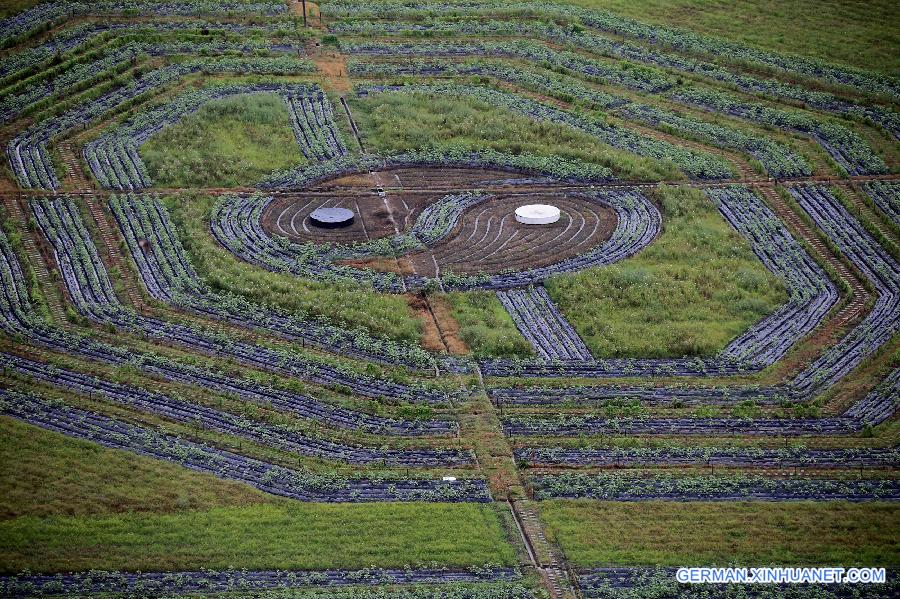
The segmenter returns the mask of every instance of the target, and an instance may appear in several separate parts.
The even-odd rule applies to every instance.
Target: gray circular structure
[[[311,224],[317,227],[331,229],[347,227],[353,224],[354,220],[354,212],[348,209],[335,207],[333,208],[319,208],[310,213],[309,218]]]

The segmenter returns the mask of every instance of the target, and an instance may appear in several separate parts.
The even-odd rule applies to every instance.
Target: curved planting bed
[[[309,318],[304,318],[251,303],[238,296],[224,292],[214,292],[202,284],[175,232],[166,209],[157,198],[145,196],[112,196],[110,205],[143,282],[152,297],[159,300],[204,316],[270,332],[290,340],[321,348],[336,354],[341,354],[371,361],[398,364],[419,368],[433,366],[434,358],[419,347],[411,344],[403,345],[387,340],[373,338],[362,330],[352,331]]]

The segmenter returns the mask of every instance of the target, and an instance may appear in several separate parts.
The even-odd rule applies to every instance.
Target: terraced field
[[[790,43],[767,37],[781,22],[739,36],[723,16],[752,21],[755,0],[723,6],[696,2],[696,25],[687,30],[681,1],[671,26],[646,15],[645,3],[487,2],[207,0],[63,2],[12,2],[0,24],[0,138],[6,154],[0,174],[0,412],[3,496],[0,500],[0,596],[268,596],[362,598],[896,597],[900,530],[900,78],[889,66],[848,64],[846,51],[811,52],[819,33],[799,31]],[[678,583],[677,566],[884,566],[887,583],[745,586]],[[850,34],[862,45],[900,11],[874,2],[869,18],[854,8]],[[559,207],[559,219],[544,226],[520,222],[515,209],[533,203]],[[818,22],[834,12],[796,3],[797,22]],[[857,56],[898,55],[896,38],[881,48],[858,48]],[[349,212],[347,226],[322,227],[322,217]]]

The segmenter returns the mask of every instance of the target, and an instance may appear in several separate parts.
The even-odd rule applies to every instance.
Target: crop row
[[[322,161],[346,155],[348,151],[344,142],[335,125],[332,105],[328,98],[320,89],[313,93],[301,94],[291,93],[285,94],[284,98],[290,112],[292,126],[298,143],[307,159],[313,161]]]
[[[202,39],[202,40],[163,42],[132,41],[116,46],[93,59],[83,61],[75,59],[72,63],[32,77],[21,83],[7,88],[0,97],[0,121],[9,120],[13,117],[30,111],[36,106],[45,106],[50,98],[73,94],[108,79],[112,79],[120,72],[136,64],[139,57],[181,55],[208,56],[226,54],[249,56],[272,51],[285,52],[297,52],[302,48],[289,45],[276,45],[267,41],[248,40],[234,41]],[[301,61],[294,58],[281,57],[281,63],[298,65]],[[307,60],[307,71],[313,67]]]
[[[211,101],[239,94],[274,93],[285,95],[309,95],[322,93],[317,87],[301,84],[238,84],[216,85],[183,93],[171,101],[151,110],[141,112],[112,130],[85,145],[83,149],[83,155],[95,177],[106,189],[133,190],[152,186],[152,182],[138,151],[139,147],[153,135],[165,127],[174,124],[187,115],[198,110]]]
[[[872,199],[882,212],[890,218],[896,225],[900,226],[900,183],[893,181],[874,181],[863,184],[863,188],[868,196]]]
[[[731,386],[696,388],[692,387],[670,387],[607,385],[579,385],[562,387],[496,387],[488,389],[489,396],[496,405],[529,406],[601,406],[624,402],[638,402],[643,405],[658,407],[680,407],[706,405],[733,405],[745,402],[752,402],[757,405],[770,405],[784,403],[792,398],[789,388],[754,386]]]
[[[13,40],[20,39],[36,31],[66,19],[89,15],[97,15],[152,14],[158,16],[188,16],[242,14],[274,16],[285,12],[287,7],[282,3],[270,0],[260,0],[255,2],[198,0],[100,0],[93,2],[70,1],[45,2],[17,14],[0,22],[0,40]]]
[[[751,500],[774,501],[813,500],[819,501],[840,500],[854,501],[900,500],[900,482],[889,479],[778,478],[744,474],[722,475],[644,475],[640,473],[592,474],[568,474],[532,476],[529,480],[536,499],[569,498],[586,498],[614,501],[664,500],[669,501],[744,501]]]
[[[669,81],[656,74],[653,79],[642,69],[630,69],[627,78],[611,67],[597,68],[598,63],[582,56],[549,48],[533,42],[491,42],[473,41],[469,43],[385,43],[381,42],[343,43],[342,47],[349,53],[382,56],[484,56],[517,58],[548,65],[552,68],[563,68],[603,82],[622,85],[640,91],[665,95],[667,99],[712,112],[721,113],[766,125],[772,125],[801,132],[810,136],[826,150],[839,165],[852,175],[879,174],[889,171],[884,162],[860,136],[842,125],[815,119],[801,112],[771,108],[762,104],[744,102],[729,94],[696,88],[673,87]],[[634,79],[634,72],[640,72],[645,78]],[[697,165],[702,171],[708,165]],[[654,83],[648,84],[646,78],[650,78]]]
[[[115,347],[48,326],[28,298],[27,289],[19,263],[5,235],[0,229],[0,278],[3,292],[0,296],[0,327],[9,334],[26,339],[32,343],[63,354],[81,356],[95,362],[138,369],[148,375],[170,381],[196,386],[239,398],[249,403],[276,409],[326,426],[375,434],[413,436],[450,433],[458,429],[455,422],[428,420],[399,420],[372,415],[335,406],[298,392],[275,389],[258,381],[226,376],[209,367],[202,367],[185,364],[164,357]]]
[[[485,87],[452,84],[412,85],[401,86],[357,86],[358,95],[366,95],[378,92],[420,93],[445,97],[466,97],[475,99],[495,107],[500,107],[536,120],[565,125],[590,136],[602,143],[642,156],[671,162],[687,175],[696,179],[716,179],[732,177],[733,173],[727,162],[710,154],[687,150],[667,142],[644,137],[624,128],[554,107],[514,94]]]
[[[392,450],[371,447],[353,446],[307,436],[295,427],[268,423],[199,404],[174,395],[169,396],[122,384],[115,383],[9,354],[0,353],[0,368],[67,391],[91,397],[100,396],[113,403],[156,415],[168,420],[202,428],[294,454],[357,465],[376,464],[412,467],[458,466],[470,464],[472,459],[469,453],[451,450],[415,449]]]
[[[284,570],[262,571],[232,570],[205,570],[181,572],[143,572],[139,573],[94,571],[81,573],[47,575],[33,574],[0,577],[0,597],[27,597],[51,595],[84,596],[106,594],[153,597],[203,593],[255,593],[272,590],[295,589],[303,587],[320,588],[326,587],[425,584],[449,585],[467,583],[512,583],[520,578],[519,572],[511,568],[488,565],[469,569],[427,568],[339,570]],[[453,594],[454,599],[525,599],[531,595],[511,590],[511,594],[481,594],[475,589],[469,594]],[[409,594],[407,599],[424,599],[430,595]]]
[[[194,41],[213,36],[236,34],[241,37],[247,46],[259,37],[285,38],[294,26],[289,21],[276,21],[264,23],[248,24],[233,22],[218,22],[194,18],[184,18],[177,21],[131,22],[125,21],[121,22],[111,21],[81,23],[66,27],[54,33],[53,37],[38,45],[22,49],[6,57],[0,67],[0,79],[4,84],[15,81],[21,84],[26,77],[37,75],[44,77],[46,73],[53,73],[59,60],[79,62],[81,58],[99,46],[113,48],[128,44],[130,38],[141,41],[143,37],[156,37],[169,34],[192,36]],[[153,45],[143,44],[144,49],[151,50]],[[278,51],[279,47],[270,45],[269,50]],[[256,50],[262,48],[254,44]]]
[[[426,147],[390,156],[377,156],[369,154],[351,155],[323,163],[289,169],[272,175],[257,185],[265,189],[301,189],[338,176],[375,168],[413,168],[438,164],[446,167],[469,168],[487,168],[542,175],[569,182],[601,181],[612,179],[611,171],[603,166],[556,156],[552,157],[524,153],[515,155],[504,153],[488,148],[475,151],[457,146],[449,145],[438,147]]]
[[[539,39],[558,45],[571,47],[614,59],[646,64],[653,68],[705,77],[752,95],[765,95],[778,100],[786,100],[801,103],[819,110],[839,115],[851,115],[878,123],[896,139],[900,139],[900,116],[891,110],[875,106],[864,106],[837,97],[827,92],[810,90],[794,84],[781,82],[773,78],[763,78],[742,74],[713,63],[621,40],[615,40],[581,29],[534,21],[506,20],[466,20],[419,22],[389,21],[354,21],[330,25],[331,30],[340,33],[371,35],[460,35],[484,37],[513,36],[532,40]],[[670,87],[676,82],[669,76]]]
[[[203,285],[175,232],[166,209],[158,199],[147,196],[112,196],[110,205],[142,280],[150,295],[159,300],[213,319],[224,320],[245,327],[268,331],[284,338],[321,348],[330,352],[378,362],[400,364],[416,367],[432,366],[431,356],[415,344],[401,344],[385,339],[375,339],[362,330],[350,330],[299,314],[291,314],[250,302],[244,298],[224,291],[216,292]]]
[[[758,161],[770,176],[777,178],[805,177],[812,174],[812,168],[805,159],[785,146],[762,136],[749,134],[732,127],[723,126],[647,105],[638,105],[632,104],[617,113],[624,118],[641,122],[689,137],[696,137],[704,142],[721,148],[738,150],[750,155]]]
[[[594,448],[526,447],[514,450],[516,461],[535,467],[598,467],[603,468],[669,466],[717,466],[731,468],[819,468],[845,469],[858,468],[893,468],[900,464],[900,448],[813,449],[801,448],[778,449],[710,447],[624,448]]]
[[[519,288],[496,292],[497,297],[512,318],[515,325],[522,334],[534,347],[538,355],[545,360],[591,360],[592,356],[584,343],[555,305],[543,286],[530,286],[526,288]]]
[[[812,172],[807,161],[786,147],[767,138],[652,106],[631,104],[629,98],[599,92],[576,82],[570,78],[550,77],[527,70],[508,67],[502,63],[486,61],[455,62],[451,61],[420,61],[397,63],[364,61],[355,58],[347,64],[350,74],[361,76],[419,75],[432,76],[486,76],[525,87],[570,102],[574,100],[611,111],[627,120],[638,121],[659,128],[699,139],[714,146],[741,151],[754,157],[771,176],[779,178],[807,176]]]
[[[861,400],[852,406],[840,416],[820,418],[608,418],[590,414],[539,418],[529,417],[508,417],[503,422],[504,433],[510,436],[569,436],[610,434],[619,435],[652,434],[725,436],[732,435],[765,436],[840,435],[859,431],[865,426],[876,426],[900,410],[900,368],[896,368],[892,373]]]
[[[712,199],[728,222],[749,241],[751,248],[763,264],[782,281],[788,291],[788,302],[731,342],[720,355],[724,357],[770,365],[781,358],[794,344],[818,326],[838,299],[837,290],[825,272],[790,234],[784,225],[753,191],[745,187],[706,189],[706,194]]]
[[[100,259],[74,202],[62,199],[32,201],[32,208],[40,228],[54,250],[62,279],[77,311],[88,319],[100,324],[131,332],[157,340],[182,346],[198,352],[231,359],[245,365],[326,386],[339,386],[353,393],[369,397],[381,397],[413,402],[443,403],[449,399],[445,392],[378,379],[290,350],[273,349],[262,345],[243,342],[219,333],[210,333],[188,325],[169,323],[157,318],[140,315],[124,307],[115,295],[105,266]]]
[[[677,597],[683,599],[815,599],[888,599],[900,595],[900,586],[892,570],[888,572],[886,584],[806,584],[788,585],[766,584],[753,585],[715,584],[681,584],[676,581],[676,568],[650,567],[637,567],[597,568],[579,571],[577,575],[578,584],[585,599],[637,599],[643,597]]]
[[[115,90],[80,104],[60,114],[35,123],[10,141],[6,148],[12,169],[20,185],[27,188],[39,188],[56,189],[59,185],[48,150],[48,144],[56,137],[88,124],[112,110],[116,110],[135,102],[139,97],[188,74],[199,72],[232,73],[300,73],[309,71],[310,62],[286,57],[276,58],[250,58],[198,59],[164,67],[144,74],[140,79],[132,81]]]
[[[732,95],[716,91],[692,88],[673,91],[670,95],[671,99],[685,104],[699,107],[712,112],[725,114],[761,124],[796,131],[811,136],[849,175],[869,175],[887,173],[888,169],[884,162],[861,137],[843,125],[817,120],[801,112],[774,108],[758,103],[745,102]]]
[[[524,16],[534,22],[536,16],[548,21],[572,23],[577,26],[569,28],[576,31],[585,26],[604,32],[692,55],[702,54],[716,60],[724,60],[737,65],[749,64],[842,86],[856,87],[864,91],[877,94],[885,93],[900,97],[900,82],[898,78],[808,58],[768,51],[715,37],[710,37],[680,29],[674,29],[642,22],[606,11],[572,6],[559,6],[531,1],[496,4],[486,4],[472,0],[448,3],[413,4],[402,0],[380,0],[377,4],[358,0],[336,0],[323,7],[323,14],[339,19],[354,18],[376,18],[391,21],[406,19],[421,19],[426,16],[462,17],[489,16],[504,17],[507,22],[512,20],[506,17]]]
[[[889,340],[900,327],[900,266],[871,236],[826,188],[821,186],[797,186],[789,188],[791,195],[835,244],[843,255],[866,277],[875,289],[877,295],[874,306],[863,321],[795,377],[792,387],[806,393],[828,386],[852,370]]]
[[[3,414],[14,417],[34,425],[72,437],[89,440],[104,446],[128,451],[171,462],[193,470],[209,473],[221,478],[243,482],[269,493],[303,501],[332,502],[398,501],[464,501],[489,502],[490,498],[483,480],[442,481],[418,479],[402,480],[339,476],[335,474],[316,474],[286,468],[149,429],[139,427],[108,417],[30,395],[0,389],[0,408]]]
[[[473,60],[460,62],[449,60],[405,60],[401,62],[388,62],[365,60],[354,58],[347,61],[348,74],[357,77],[415,76],[454,77],[466,77],[479,76],[490,77],[553,96],[570,102],[576,100],[590,106],[610,110],[627,104],[629,100],[621,96],[615,96],[586,86],[571,78],[552,73],[543,74],[536,71],[518,66],[512,67],[498,61],[488,60]]]

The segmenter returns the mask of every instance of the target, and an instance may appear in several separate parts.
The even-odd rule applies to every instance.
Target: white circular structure
[[[561,215],[560,209],[552,205],[538,204],[524,205],[515,209],[515,219],[520,223],[532,225],[552,224],[558,221]]]

